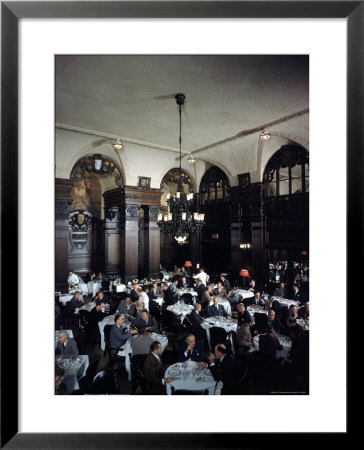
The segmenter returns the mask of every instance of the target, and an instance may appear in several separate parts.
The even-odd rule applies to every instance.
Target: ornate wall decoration
[[[83,250],[87,246],[89,239],[89,232],[92,227],[92,216],[87,212],[81,211],[77,211],[70,214],[69,227],[69,237],[72,249],[77,250]]]
[[[112,221],[116,218],[118,214],[117,209],[113,208],[108,208],[105,213],[105,218],[111,222]]]
[[[138,207],[134,206],[126,206],[125,211],[126,216],[129,217],[138,217],[139,215]]]
[[[167,183],[173,183],[177,185],[179,181],[180,175],[180,169],[178,168],[173,168],[166,173],[161,182],[161,188]],[[193,193],[193,184],[191,179],[188,174],[183,171],[182,172],[182,184],[186,184],[188,185],[188,189],[190,193]]]
[[[109,174],[114,176],[116,184],[120,187],[124,186],[123,185],[122,178],[119,170],[114,162],[107,158],[102,155],[94,154],[96,155],[86,156],[78,160],[74,166],[71,172],[71,179],[79,178],[77,177],[84,175],[85,172],[91,172],[97,174]]]
[[[143,200],[153,202],[158,202],[159,204],[160,198],[158,197],[146,196],[132,195],[128,195],[130,194],[126,195],[126,200],[136,200],[142,202]]]
[[[69,203],[66,201],[56,201],[55,206],[55,214],[58,215],[68,215],[70,211],[69,207]]]
[[[159,213],[160,212],[160,208],[156,208],[152,207],[150,208],[149,209],[149,217],[152,218],[156,217]]]
[[[145,177],[140,177],[139,175],[137,183],[137,187],[144,190],[150,190],[151,178]]]

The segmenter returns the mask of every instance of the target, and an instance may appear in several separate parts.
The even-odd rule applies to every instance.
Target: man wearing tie
[[[227,295],[227,294],[226,290],[222,287],[222,283],[218,281],[217,286],[213,291],[213,295],[223,296],[226,297]]]
[[[136,322],[136,327],[139,329],[143,329],[141,330],[152,332],[157,331],[158,327],[156,320],[151,316],[149,314],[148,310],[144,309],[141,314],[140,320]]]
[[[208,311],[208,317],[219,316],[229,317],[223,306],[219,304],[219,299],[216,295],[213,300],[213,305],[209,306]]]
[[[56,355],[60,355],[62,357],[66,359],[71,358],[78,355],[79,354],[76,342],[72,339],[68,338],[68,334],[66,330],[61,330],[58,334],[58,340],[56,348]]]
[[[209,368],[213,377],[215,381],[222,381],[223,387],[221,394],[223,395],[236,393],[237,385],[237,380],[236,373],[232,357],[227,353],[226,345],[222,344],[215,345],[214,354],[210,352],[209,361]]]
[[[165,387],[166,383],[173,381],[173,377],[164,378],[164,366],[160,356],[162,353],[162,346],[158,341],[154,341],[151,345],[151,351],[145,360],[143,370],[146,380],[149,384],[148,389],[148,394],[156,395],[161,394],[166,394],[166,391]]]
[[[179,355],[179,361],[182,362],[188,360],[199,362],[204,362],[204,351],[202,343],[198,341],[196,343],[195,335],[191,334],[186,337],[184,344],[182,344]]]
[[[305,299],[304,295],[299,289],[297,284],[294,284],[293,287],[293,300],[295,301],[300,305],[304,304],[306,300]]]

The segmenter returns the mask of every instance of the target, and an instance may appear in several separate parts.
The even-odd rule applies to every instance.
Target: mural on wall
[[[99,182],[97,178],[91,175],[83,175],[76,178],[74,182],[74,186],[71,193],[72,203],[70,209],[72,211],[79,211],[77,210],[87,211],[93,216],[101,219],[101,187]]]

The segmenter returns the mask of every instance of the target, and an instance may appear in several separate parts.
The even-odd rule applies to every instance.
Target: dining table
[[[74,295],[73,293],[70,293],[66,294],[61,294],[59,297],[59,301],[65,305],[66,305],[66,303],[72,299]],[[81,294],[80,298],[82,302],[83,300],[83,296]],[[76,293],[76,290],[75,291]]]
[[[190,314],[194,308],[194,306],[192,305],[185,304],[184,301],[178,301],[178,302],[174,304],[167,307],[167,311],[168,310],[174,313],[180,320],[182,324],[186,316]]]
[[[261,306],[256,305],[252,306],[249,306],[248,305],[247,310],[250,314],[250,315],[254,315],[256,313],[260,313],[264,314],[268,316],[269,311],[263,307]]]
[[[193,361],[186,361],[184,362],[176,362],[168,367],[165,372],[165,378],[169,377],[173,377],[172,381],[166,384],[167,395],[171,395],[175,391],[179,390],[198,391],[208,391],[209,395],[215,395],[216,382],[213,377],[209,368],[198,369],[198,363]]]
[[[249,290],[238,289],[238,290],[234,291],[239,294],[239,296],[243,299],[254,297],[254,292],[253,292]]]
[[[93,296],[92,297],[92,298],[95,297],[98,292],[103,290],[102,287],[102,283],[99,281],[89,281],[87,284],[88,290],[88,294]],[[109,284],[109,292],[111,292],[112,291],[113,281],[110,281]]]
[[[281,305],[282,306],[287,306],[288,308],[292,305],[298,307],[299,307],[299,303],[293,300],[280,297],[276,296],[273,296],[273,299],[278,301]]]
[[[309,331],[309,319],[307,319],[297,318],[296,320],[297,324],[299,324],[305,331]]]
[[[202,328],[205,329],[210,350],[212,351],[210,341],[211,337],[210,336],[210,329],[213,327],[219,327],[224,329],[229,335],[229,340],[230,338],[232,352],[234,353],[234,345],[232,335],[230,332],[232,331],[236,333],[237,332],[238,324],[232,319],[228,319],[222,316],[212,316],[214,317],[209,317],[204,320],[201,325]]]
[[[89,355],[78,355],[70,359],[62,358],[56,358],[56,363],[58,367],[65,371],[61,377],[62,381],[65,385],[67,394],[69,394],[73,391],[79,389],[79,385],[78,381],[84,376],[86,375],[86,372],[89,365]]]
[[[131,381],[131,358],[133,355],[132,347],[131,345],[131,341],[137,337],[137,335],[133,335],[130,339],[128,339],[124,346],[125,358],[125,368],[128,375],[128,380]],[[147,331],[146,335],[151,337],[150,338],[154,341],[159,341],[161,344],[162,349],[162,353],[163,353],[168,344],[168,340],[167,336],[153,332],[148,333]]]
[[[291,350],[292,346],[292,341],[289,337],[279,333],[275,333],[276,337],[277,336],[280,343],[283,346],[282,350],[277,350],[275,355],[276,359],[278,359],[282,358],[282,364],[288,360],[289,360],[289,354]],[[254,335],[253,341],[254,347],[256,351],[259,351],[259,338],[260,334],[255,336]]]

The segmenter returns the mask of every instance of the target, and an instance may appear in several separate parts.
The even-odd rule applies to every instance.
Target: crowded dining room
[[[309,256],[309,61],[307,55],[56,55],[55,62],[55,332],[55,395],[262,395],[309,394],[310,263]]]

